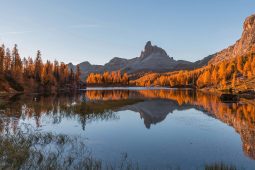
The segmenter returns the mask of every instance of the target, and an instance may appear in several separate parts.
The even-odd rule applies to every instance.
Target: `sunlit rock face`
[[[218,53],[217,54],[210,62],[211,63],[217,63],[223,60],[228,60],[238,56],[242,56],[250,52],[255,52],[255,14],[253,15],[252,15],[247,18],[246,19],[243,25],[243,32],[241,38],[233,45],[225,49]]]
[[[237,45],[234,50],[234,55],[238,55],[240,53],[245,53],[251,50],[252,47],[255,47],[255,14],[246,19],[243,27],[244,31],[242,35],[242,38],[238,41]]]

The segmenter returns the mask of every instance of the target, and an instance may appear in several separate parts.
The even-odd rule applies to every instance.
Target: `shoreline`
[[[197,88],[193,88],[189,86],[187,87],[172,87],[156,86],[158,87],[152,86],[148,87],[144,86],[87,86],[86,88],[76,89],[62,89],[52,92],[31,92],[27,91],[21,92],[0,92],[0,97],[5,97],[19,95],[51,95],[55,94],[72,93],[77,93],[88,90],[159,90],[163,89],[168,90],[168,89],[177,90],[194,90],[201,91],[205,93],[210,93],[210,94],[214,93],[215,95],[220,96],[221,94],[228,93],[227,90],[221,90],[210,88],[199,89]],[[241,98],[250,100],[254,100],[255,98],[255,91],[251,90],[242,90],[244,91],[239,91],[237,92],[233,91],[232,95],[237,95],[241,100]]]

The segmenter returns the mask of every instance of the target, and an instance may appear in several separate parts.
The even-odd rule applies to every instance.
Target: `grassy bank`
[[[64,135],[54,135],[50,133],[41,134],[43,133],[26,134],[19,132],[16,134],[6,134],[1,136],[0,141],[0,169],[10,169],[14,170],[25,169],[23,170],[32,169],[45,169],[49,170],[64,169],[77,169],[96,170],[107,169],[112,170],[117,169],[124,170],[139,169],[138,165],[128,160],[127,155],[123,154],[117,164],[104,163],[100,160],[93,157],[91,153],[87,148],[85,144],[76,138],[70,138]]]
[[[41,133],[37,132],[29,133],[23,133],[20,131],[15,134],[7,134],[1,135],[0,142],[0,169],[11,169],[16,170],[21,169],[45,169],[49,170],[62,169],[76,169],[97,170],[101,170],[105,169],[110,170],[128,170],[149,169],[139,166],[139,163],[134,162],[129,159],[127,154],[122,154],[116,162],[116,163],[103,162],[102,160],[95,158],[87,148],[85,143],[83,140],[79,140],[79,138],[70,138],[64,135],[54,135],[50,133]],[[204,165],[204,167],[199,167],[196,169],[215,170],[237,170],[234,166],[225,165],[224,163],[217,163],[209,165]],[[181,169],[179,168],[169,168],[172,169]]]

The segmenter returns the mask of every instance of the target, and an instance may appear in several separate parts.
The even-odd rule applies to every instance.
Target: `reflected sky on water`
[[[36,131],[47,132],[52,132],[55,134],[65,134],[71,137],[79,136],[91,150],[94,156],[107,162],[113,162],[120,157],[121,154],[126,153],[132,161],[136,162],[144,167],[155,168],[163,168],[180,167],[181,169],[194,168],[202,168],[205,164],[222,163],[229,165],[233,165],[239,168],[252,169],[255,165],[255,106],[253,102],[243,100],[238,103],[227,104],[221,103],[218,97],[212,94],[207,94],[190,90],[158,89],[133,89],[91,89],[75,95],[43,96],[26,96],[22,95],[9,98],[1,98],[1,105],[0,130],[2,134],[7,133],[15,133],[19,128],[23,129],[28,126]]]

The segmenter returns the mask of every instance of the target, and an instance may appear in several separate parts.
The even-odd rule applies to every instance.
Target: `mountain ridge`
[[[235,93],[240,96],[250,98],[255,98],[254,92],[255,90],[255,49],[255,16],[254,14],[248,17],[247,17],[243,25],[243,30],[241,38],[234,44],[213,55],[206,58],[202,61],[198,61],[195,65],[200,65],[200,68],[187,71],[182,71],[170,72],[162,74],[158,74],[150,73],[138,78],[138,79],[132,81],[132,83],[138,86],[159,86],[182,87],[189,87],[203,89],[207,91],[215,92],[216,91],[220,92],[224,91],[232,90],[232,93]]]
[[[93,65],[87,61],[78,64],[82,72],[82,77],[86,78],[90,73],[102,73],[106,71],[116,71],[121,70],[122,72],[126,72],[130,74],[135,74],[141,72],[159,72],[157,73],[163,72],[176,71],[184,69],[188,70],[196,68],[201,67],[207,64],[209,60],[214,56],[211,55],[195,62],[193,62],[182,60],[174,60],[174,58],[169,56],[166,51],[162,48],[155,45],[152,45],[151,41],[148,41],[144,48],[141,52],[139,57],[128,59],[117,57],[112,58],[111,60],[103,65]],[[69,68],[75,70],[76,66],[71,63],[68,63]]]
[[[209,62],[211,64],[215,64],[221,61],[225,60],[229,60],[236,57],[245,55],[246,54],[252,51],[255,51],[255,14],[252,15],[246,18],[243,24],[243,31],[240,39],[238,40],[232,45],[227,48],[224,49],[217,53],[216,54]]]

